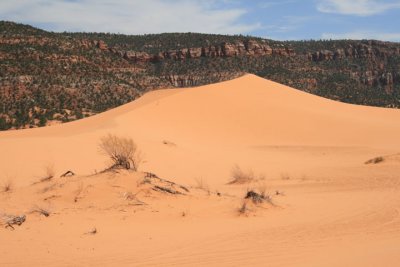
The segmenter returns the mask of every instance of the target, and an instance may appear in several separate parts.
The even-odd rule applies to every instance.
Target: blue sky
[[[400,41],[400,0],[268,0],[170,0],[0,0],[0,20],[9,20],[33,25],[47,30],[58,31],[88,31],[136,34],[170,32],[193,32],[235,34],[248,34],[268,38],[282,40],[317,39],[376,39],[394,41]]]

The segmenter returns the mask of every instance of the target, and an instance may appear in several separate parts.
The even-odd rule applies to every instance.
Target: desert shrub
[[[7,181],[3,183],[0,189],[0,192],[5,192],[3,193],[11,192],[13,188],[13,185],[11,181]]]
[[[115,135],[109,134],[106,136],[102,137],[99,145],[101,152],[108,156],[111,160],[113,164],[111,168],[117,167],[121,167],[127,169],[131,169],[135,171],[137,170],[139,165],[141,161],[140,153],[136,145],[133,140],[129,138],[119,137]]]
[[[245,196],[245,199],[250,199],[255,204],[266,202],[272,204],[272,200],[270,196],[263,191],[258,192],[254,190],[248,190]]]
[[[255,180],[255,176],[252,170],[244,171],[237,165],[234,165],[231,172],[231,178],[232,178],[229,184],[239,184],[248,183],[254,180]]]
[[[365,164],[376,164],[380,163],[384,161],[384,158],[380,156],[378,157],[376,157],[365,162]]]
[[[244,201],[238,210],[239,214],[246,214],[248,211],[247,203]]]
[[[287,173],[282,173],[281,175],[281,179],[284,180],[290,180],[290,175]]]
[[[49,164],[44,167],[44,174],[42,178],[41,177],[40,182],[44,182],[49,181],[54,178],[55,174],[55,171],[54,164]]]
[[[39,207],[37,207],[37,206],[33,208],[31,212],[32,213],[37,213],[46,217],[49,217],[51,213],[49,210]]]
[[[210,188],[207,182],[202,177],[198,177],[196,178],[195,179],[195,184],[196,182],[195,188],[200,189],[205,191],[210,192]]]

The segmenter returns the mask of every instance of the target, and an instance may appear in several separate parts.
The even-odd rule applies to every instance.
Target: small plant
[[[82,194],[84,190],[84,187],[83,182],[80,182],[77,189],[76,189],[75,193],[74,202],[79,202],[77,201],[83,197]]]
[[[251,182],[255,180],[255,176],[252,170],[250,170],[246,172],[241,169],[238,165],[234,165],[233,169],[232,167],[231,176],[232,178],[229,184],[240,184],[247,183]]]
[[[49,164],[44,167],[44,169],[45,173],[43,177],[40,180],[40,182],[44,182],[49,181],[54,178],[55,174],[55,171],[54,164]]]
[[[262,191],[257,192],[254,190],[247,190],[247,192],[245,196],[245,199],[250,199],[254,204],[258,204],[266,202],[266,203],[273,204],[272,201],[272,199],[270,195],[266,194],[265,189],[261,190]]]
[[[264,196],[252,190],[248,190],[246,194],[245,199],[250,199],[254,202],[253,203],[257,204],[258,203],[262,203],[264,200]]]
[[[208,184],[203,178],[199,177],[200,178],[195,178],[195,183],[196,183],[195,187],[196,189],[200,189],[205,191],[209,193],[208,194],[212,193],[210,192],[210,188]]]
[[[26,215],[17,216],[9,215],[5,215],[4,218],[5,224],[5,228],[11,228],[13,230],[15,229],[14,226],[15,225],[21,226],[26,220]]]
[[[245,214],[249,211],[248,210],[247,204],[244,200],[241,206],[238,210],[239,214]]]
[[[102,153],[111,158],[112,164],[111,168],[121,167],[127,169],[131,169],[137,171],[138,167],[141,162],[141,156],[137,146],[132,139],[120,137],[110,134],[101,139],[99,146]]]
[[[384,161],[384,158],[380,156],[378,157],[376,157],[365,162],[365,164],[376,164],[380,163]]]
[[[13,189],[13,185],[11,181],[9,181],[11,180],[4,182],[2,186],[1,187],[1,192],[7,193],[12,191]]]
[[[84,233],[85,234],[89,235],[93,235],[97,234],[98,230],[97,232],[97,228],[93,227],[95,228],[93,228],[90,230]]]
[[[151,184],[151,179],[147,177],[145,177],[140,181],[138,182],[138,186],[146,184]]]
[[[50,215],[50,211],[47,210],[43,208],[37,207],[35,207],[32,211],[31,213],[37,213],[46,217],[49,217]]]
[[[136,194],[134,194],[131,192],[125,192],[124,191],[123,196],[124,199],[129,201],[137,199],[136,198]]]
[[[50,185],[43,188],[38,192],[42,193],[46,193],[55,189],[57,185],[57,184],[54,183]]]

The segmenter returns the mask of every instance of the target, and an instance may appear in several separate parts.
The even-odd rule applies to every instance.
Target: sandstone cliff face
[[[395,47],[390,43],[379,41],[369,41],[365,43],[350,44],[345,48],[338,48],[334,50],[321,50],[311,53],[307,53],[308,60],[316,62],[329,61],[334,61],[348,59],[365,59],[369,63],[367,71],[351,71],[350,76],[355,80],[367,86],[382,86],[387,94],[393,94],[395,78],[397,74],[385,68],[385,63],[387,59],[393,56],[399,56],[400,54],[399,47]]]
[[[98,49],[99,48],[101,50],[107,50],[108,48],[107,44],[103,41],[101,40],[97,41],[94,42],[94,43]]]
[[[386,58],[395,55],[400,55],[399,47],[394,47],[389,44],[390,43],[378,41],[370,41],[367,43],[359,43],[355,45],[350,44],[347,48],[339,48],[335,50],[322,50],[307,54],[309,60],[317,61],[332,60],[350,58],[369,58],[367,59]]]
[[[289,57],[296,55],[296,54],[292,48],[286,47],[271,48],[267,43],[259,42],[252,40],[247,41],[232,43],[223,42],[218,45],[212,45],[190,48],[185,48],[160,52],[156,54],[151,54],[144,52],[130,51],[126,51],[116,48],[110,48],[110,51],[116,54],[121,55],[126,59],[131,61],[144,63],[149,62],[159,62],[166,59],[178,60],[182,60],[194,58],[206,57],[210,58],[221,57],[250,56],[255,56],[276,55]]]
[[[163,51],[155,54],[139,51],[124,50],[117,47],[108,48],[108,51],[118,55],[131,62],[144,64],[149,63],[155,63],[167,60],[181,61],[190,59],[203,58],[216,58],[221,57],[226,58],[244,56],[256,57],[273,56],[292,58],[296,60],[306,60],[314,62],[337,61],[348,59],[365,59],[372,62],[368,69],[364,71],[349,71],[348,75],[358,82],[368,86],[379,86],[383,88],[388,95],[393,93],[396,74],[386,69],[384,63],[388,57],[400,55],[399,47],[395,47],[390,43],[378,41],[358,42],[353,42],[344,47],[332,49],[323,49],[312,52],[307,52],[303,54],[297,54],[293,48],[279,44],[273,47],[266,41],[258,41],[250,39],[250,40],[231,42],[222,42],[217,45],[207,45],[199,47],[192,47]],[[201,84],[202,78],[200,76],[184,75],[171,75],[164,78],[173,86],[178,87],[196,86]],[[318,80],[305,78],[297,81],[305,89],[309,91],[315,90],[318,86]],[[96,41],[92,44],[103,51],[107,50],[107,45],[101,41]],[[226,76],[220,80],[229,79]],[[297,83],[293,81],[293,87]],[[230,74],[230,78],[234,77]]]
[[[397,76],[398,75],[388,71],[384,71],[373,69],[362,72],[352,72],[350,73],[350,77],[359,82],[363,84],[371,87],[375,87],[379,86],[385,89],[386,94],[392,94],[394,89],[395,76],[396,78]]]

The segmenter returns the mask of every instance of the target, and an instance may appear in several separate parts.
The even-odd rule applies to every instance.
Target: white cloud
[[[385,1],[371,0],[320,0],[317,6],[318,11],[325,13],[334,13],[346,15],[369,16],[383,13],[388,10],[400,8],[400,1],[398,0]]]
[[[263,26],[265,27],[261,28],[269,33],[285,33],[292,32],[303,26],[308,22],[316,18],[312,16],[284,16],[280,19],[279,23],[271,24],[267,26]]]
[[[323,33],[321,37],[323,39],[352,39],[356,40],[367,39],[372,39],[388,41],[400,41],[400,32],[398,33],[390,33],[378,32],[358,31],[353,31],[355,32],[341,33]]]
[[[130,34],[135,34],[169,32],[199,32],[232,34],[241,33],[247,33],[260,28],[261,23],[248,24],[239,22],[247,10],[239,8],[224,8],[220,7],[228,0],[205,0],[201,1],[189,0],[65,0],[15,0],[13,1],[0,1],[0,19],[40,25],[47,25],[56,31],[81,31],[116,32]]]
[[[295,3],[295,0],[283,0],[279,1],[266,1],[259,4],[258,6],[261,8],[267,9],[275,6],[284,5]]]

